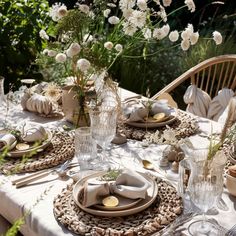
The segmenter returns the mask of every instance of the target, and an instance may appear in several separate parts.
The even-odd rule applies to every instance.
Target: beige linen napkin
[[[190,85],[187,89],[184,95],[184,101],[187,105],[188,104],[186,111],[198,116],[205,117],[207,116],[207,113],[209,105],[211,101],[211,99],[209,95],[204,91],[196,87],[198,86],[195,85]]]
[[[34,142],[43,140],[46,136],[47,133],[46,132],[45,128],[43,126],[33,122],[28,122],[19,126],[18,129],[20,130],[21,134],[21,138],[26,142]]]
[[[3,150],[4,147],[8,146],[10,151],[12,149],[14,148],[14,145],[13,145],[16,140],[15,136],[11,134],[7,133],[9,134],[6,134],[0,138],[0,150]]]
[[[101,204],[104,197],[114,194],[114,193],[124,197],[132,199],[145,198],[147,190],[150,186],[150,183],[142,176],[136,172],[129,170],[124,170],[117,178],[115,182],[108,183],[104,181],[100,181],[94,178],[87,181],[83,188],[83,193],[81,197],[81,202],[84,207],[89,207],[96,204]]]
[[[218,121],[219,118],[222,114],[229,103],[230,99],[234,96],[234,93],[232,89],[224,88],[223,89],[219,91],[217,96],[213,98],[213,99],[209,105],[209,109],[207,114],[207,118],[211,119],[215,121]]]

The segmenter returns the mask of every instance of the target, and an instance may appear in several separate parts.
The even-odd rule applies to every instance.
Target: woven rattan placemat
[[[74,155],[74,143],[73,138],[69,134],[65,132],[61,132],[57,131],[58,132],[54,132],[53,137],[49,146],[44,150],[31,157],[26,159],[13,157],[5,157],[3,162],[0,166],[0,172],[5,174],[31,172],[48,168],[56,166],[64,162],[65,160],[72,159]]]
[[[156,179],[158,187],[158,196],[152,205],[142,212],[132,215],[124,217],[102,217],[89,214],[80,209],[73,200],[72,196],[73,184],[66,187],[54,200],[54,214],[56,219],[69,230],[76,234],[89,236],[90,235],[116,236],[117,235],[122,236],[147,235],[151,235],[155,232],[157,232],[176,219],[182,212],[183,206],[182,199],[177,194],[176,189],[166,182],[159,179]]]
[[[178,110],[177,116],[176,120],[172,123],[168,125],[171,129],[174,129],[176,136],[177,139],[185,138],[190,136],[199,132],[199,127],[197,123],[197,120],[192,115],[188,114],[187,113],[180,110]],[[157,129],[161,132],[163,132],[166,128],[166,126],[156,128],[148,129],[133,127],[123,123],[118,125],[118,129],[120,133],[125,134],[126,138],[133,139],[141,141],[141,140],[145,139],[145,137],[156,132]]]

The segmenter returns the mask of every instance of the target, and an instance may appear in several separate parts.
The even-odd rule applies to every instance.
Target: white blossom
[[[190,41],[191,45],[195,45],[198,41],[199,37],[199,33],[197,32],[193,33],[190,35]]]
[[[170,29],[170,26],[167,24],[162,27],[162,28],[165,34],[165,38],[169,33]]]
[[[144,28],[142,31],[143,35],[145,39],[150,39],[152,37],[152,33],[151,29],[147,28]]]
[[[113,8],[117,7],[116,6],[116,4],[111,3],[107,3],[107,6]]]
[[[194,12],[196,8],[195,5],[194,1],[192,0],[185,0],[185,2],[184,2],[187,6],[189,11]]]
[[[63,4],[59,7],[58,11],[58,15],[59,19],[60,19],[67,15],[68,11],[67,12],[67,7]]]
[[[122,52],[123,48],[124,47],[120,44],[116,44],[115,46],[115,50],[118,52]]]
[[[111,10],[109,9],[107,9],[103,11],[103,14],[105,18],[108,18],[109,13],[110,15]]]
[[[193,29],[193,25],[192,24],[188,24],[188,25],[185,30],[181,33],[181,38],[184,40],[190,39],[191,35],[194,33]]]
[[[47,35],[46,31],[42,29],[43,30],[40,30],[39,34],[41,38],[45,40],[49,40],[49,36]]]
[[[179,34],[177,30],[170,32],[169,37],[170,41],[172,42],[176,42],[178,40],[179,36]]]
[[[83,41],[84,43],[88,43],[93,41],[93,36],[89,34],[85,34],[83,37]]]
[[[140,10],[145,11],[147,8],[147,4],[146,0],[137,0],[137,5]]]
[[[48,56],[51,57],[55,57],[57,54],[57,52],[53,50],[48,50]]]
[[[122,11],[124,11],[126,9],[130,9],[134,7],[135,5],[136,0],[120,0],[119,2],[119,6]]]
[[[88,60],[83,58],[84,59],[80,59],[77,61],[77,65],[78,69],[82,71],[82,72],[86,72],[90,67],[91,64],[90,63]]]
[[[172,0],[163,0],[163,5],[166,7],[170,6],[172,2]]]
[[[44,49],[42,52],[43,55],[48,55],[49,50],[48,49]]]
[[[164,7],[160,5],[159,8],[160,6],[160,11],[156,13],[161,17],[164,23],[165,22],[167,21],[167,15]]]
[[[143,28],[144,24],[145,26],[146,20],[146,12],[138,11],[139,10],[134,10],[132,13],[131,17],[128,19],[130,23],[132,23],[135,27],[142,28]]]
[[[169,32],[170,28],[168,24],[166,25],[165,25],[161,28],[155,28],[153,31],[153,38],[158,39],[156,40],[161,40],[167,36]]]
[[[182,40],[181,45],[181,47],[183,51],[187,51],[189,49],[190,45],[190,41],[188,40]]]
[[[62,53],[58,53],[55,58],[56,62],[60,63],[64,63],[65,62],[67,58],[66,54]]]
[[[123,11],[123,15],[125,19],[129,19],[129,17],[131,17],[134,10],[131,8],[127,8],[129,9],[124,9]]]
[[[120,19],[119,18],[115,16],[112,16],[108,18],[108,22],[111,24],[115,25],[119,23],[120,21]]]
[[[137,27],[136,27],[128,22],[124,22],[126,23],[123,23],[123,28],[124,34],[131,36],[133,36],[136,31],[137,31]]]
[[[216,45],[218,45],[222,43],[223,39],[221,33],[217,31],[214,31],[213,34],[213,40],[215,41]]]
[[[113,43],[111,42],[105,42],[104,45],[105,48],[109,50],[111,50],[113,47]]]
[[[79,53],[81,49],[80,45],[77,43],[72,43],[68,49],[66,51],[66,55],[71,58]]]
[[[90,10],[88,5],[84,4],[79,4],[79,10],[84,13],[87,14],[88,14]]]

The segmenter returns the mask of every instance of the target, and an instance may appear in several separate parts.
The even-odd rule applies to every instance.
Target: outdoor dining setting
[[[168,0],[156,1],[137,0],[86,1],[7,1],[0,6],[1,38],[7,32],[10,44],[1,39],[0,51],[5,57],[0,57],[0,235],[53,236],[72,235],[111,236],[186,235],[231,236],[236,235],[236,64],[235,31],[230,28],[235,23],[234,2],[209,1],[202,3],[189,0],[179,2]],[[28,39],[28,47],[23,46]]]

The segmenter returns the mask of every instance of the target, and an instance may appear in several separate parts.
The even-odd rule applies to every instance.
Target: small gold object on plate
[[[163,113],[158,113],[153,116],[154,119],[158,122],[160,122],[168,118],[168,116],[166,116],[166,114],[162,112]]]
[[[19,143],[16,145],[16,149],[20,151],[26,150],[29,149],[30,145],[26,143]]]
[[[119,203],[119,201],[117,197],[113,196],[109,196],[105,198],[102,200],[102,202],[105,207],[116,207]]]

